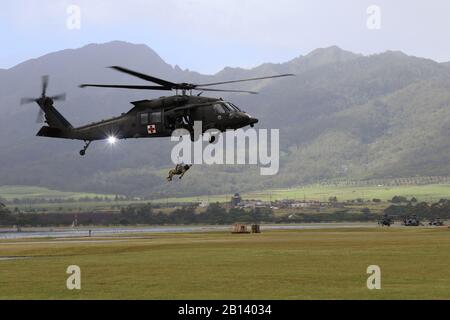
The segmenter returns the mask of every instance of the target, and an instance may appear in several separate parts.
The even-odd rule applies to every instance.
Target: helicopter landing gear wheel
[[[81,149],[79,153],[80,155],[81,156],[85,156],[86,152],[86,151],[90,145],[92,141],[85,141],[85,145],[82,150]]]

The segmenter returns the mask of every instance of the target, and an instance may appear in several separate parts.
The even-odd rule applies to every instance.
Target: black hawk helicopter
[[[392,219],[386,214],[384,214],[382,218],[378,221],[378,225],[383,226],[385,226],[390,227],[393,222],[394,224],[393,219]]]
[[[85,141],[85,145],[79,154],[83,157],[92,141],[108,139],[113,142],[118,139],[162,137],[170,137],[173,131],[181,128],[186,129],[190,132],[191,140],[195,140],[193,126],[195,121],[201,121],[203,133],[210,129],[216,129],[223,132],[229,129],[237,129],[256,124],[259,120],[252,117],[232,103],[215,98],[203,97],[199,94],[193,97],[192,91],[219,92],[231,92],[257,94],[252,91],[208,88],[211,86],[250,81],[293,76],[293,74],[287,74],[203,84],[175,83],[116,66],[110,68],[156,84],[148,86],[142,85],[123,85],[81,84],[80,88],[91,87],[148,90],[176,91],[176,95],[152,100],[144,100],[131,102],[134,106],[131,110],[117,117],[78,127],[73,127],[54,107],[54,102],[65,100],[66,95],[46,96],[49,80],[48,76],[42,76],[42,92],[40,98],[22,98],[21,104],[36,102],[40,108],[38,117],[45,121],[47,125],[42,127],[37,134],[37,136]],[[214,142],[215,137],[211,137],[210,142]],[[181,95],[177,94],[181,90]]]

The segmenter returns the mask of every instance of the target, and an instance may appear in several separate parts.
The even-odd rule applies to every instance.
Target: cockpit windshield
[[[223,114],[229,112],[228,109],[229,108],[226,108],[224,104],[220,103],[217,103],[213,105],[214,110],[219,114]]]
[[[223,102],[221,103],[217,103],[213,105],[214,110],[218,113],[221,114],[232,112],[240,112],[241,110],[233,104],[228,102]]]
[[[228,102],[223,103],[227,106],[230,111],[238,112],[242,111],[240,109],[233,104]]]

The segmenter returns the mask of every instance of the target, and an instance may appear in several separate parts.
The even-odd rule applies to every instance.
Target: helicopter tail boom
[[[60,129],[52,127],[44,126],[43,126],[36,135],[39,136],[55,138],[63,138],[65,137],[63,131]]]
[[[45,105],[41,107],[42,111],[45,113],[46,122],[50,125],[49,126],[53,128],[64,129],[72,129],[73,127],[67,119],[59,113],[53,105]]]

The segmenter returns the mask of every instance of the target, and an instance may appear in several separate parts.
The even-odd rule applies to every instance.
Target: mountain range
[[[267,63],[251,69],[234,68],[228,67],[214,75],[205,75],[167,64],[158,54],[147,46],[116,41],[103,44],[91,44],[81,48],[57,52],[24,62],[10,69],[0,71],[0,185],[37,185],[64,190],[157,196],[171,196],[227,193],[279,187],[288,187],[337,178],[352,179],[369,179],[440,175],[450,175],[450,65],[391,51],[369,56],[352,53],[336,47],[322,48],[280,64]],[[40,90],[40,77],[45,74],[50,75],[49,95],[67,91],[67,102],[55,104],[58,109],[74,126],[99,120],[128,111],[132,106],[131,101],[156,98],[162,93],[101,89],[79,89],[79,83],[118,83],[143,84],[143,82],[106,68],[112,65],[118,65],[176,82],[204,83],[285,73],[295,73],[296,77],[231,85],[227,87],[260,91],[260,95],[224,94],[223,98],[231,101],[259,119],[258,128],[280,128],[280,173],[272,177],[260,176],[256,166],[194,166],[181,182],[168,183],[164,180],[167,169],[172,166],[169,153],[174,144],[168,139],[146,139],[122,141],[113,149],[102,142],[93,143],[85,158],[80,158],[78,152],[83,143],[35,137],[40,125],[35,122],[38,105],[19,105],[20,98],[25,96],[38,97]]]

